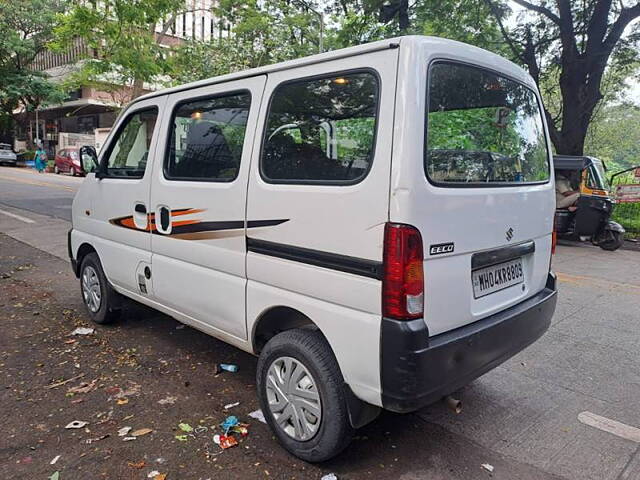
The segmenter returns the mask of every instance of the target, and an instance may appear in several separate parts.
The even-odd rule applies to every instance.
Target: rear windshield
[[[521,84],[489,71],[466,65],[442,62],[431,65],[428,86],[428,104],[426,128],[425,169],[427,176],[432,183],[447,186],[495,186],[545,182],[549,180],[549,161],[540,108],[533,91]]]

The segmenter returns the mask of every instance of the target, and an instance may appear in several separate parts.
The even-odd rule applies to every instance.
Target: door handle
[[[136,213],[146,214],[147,212],[146,206],[143,204],[140,203],[136,204],[134,209]]]
[[[171,220],[170,209],[166,206],[162,205],[157,208],[156,225],[157,231],[163,234],[169,234],[171,230]]]
[[[133,218],[136,228],[143,230],[147,230],[148,226],[149,218],[148,220],[147,210],[146,206],[142,203],[135,203],[134,208],[134,213]]]

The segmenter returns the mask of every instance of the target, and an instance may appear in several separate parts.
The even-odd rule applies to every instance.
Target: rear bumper
[[[548,328],[555,309],[557,292],[555,275],[550,272],[546,287],[536,295],[508,309],[469,325],[430,338],[424,320],[402,321],[383,318],[381,336],[381,364],[382,404],[385,409],[401,413],[414,411],[454,392],[500,364],[538,339]]]

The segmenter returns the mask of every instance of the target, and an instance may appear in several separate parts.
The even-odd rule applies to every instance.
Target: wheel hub
[[[299,441],[307,441],[314,437],[318,431],[322,417],[322,407],[316,381],[305,366],[297,360],[291,357],[280,357],[273,361],[268,370],[266,385],[266,393],[270,411],[278,426],[291,437]]]
[[[100,309],[101,301],[101,296],[100,281],[96,271],[92,266],[89,265],[84,268],[82,275],[82,292],[85,303],[91,312],[95,313]]]

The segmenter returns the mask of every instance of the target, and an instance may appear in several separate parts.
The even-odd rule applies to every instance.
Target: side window
[[[373,158],[378,104],[378,79],[372,72],[356,72],[284,83],[275,89],[270,104],[261,159],[261,174],[266,181],[281,183],[349,184],[359,181],[367,174]]]
[[[108,177],[142,178],[145,172],[149,150],[158,114],[157,108],[153,108],[136,112],[127,118],[121,126],[109,148],[106,157],[106,173]]]
[[[238,175],[251,100],[250,92],[242,92],[181,103],[175,109],[172,120],[168,147],[164,165],[164,174],[167,179],[182,180],[216,181],[223,182],[233,181]]]

